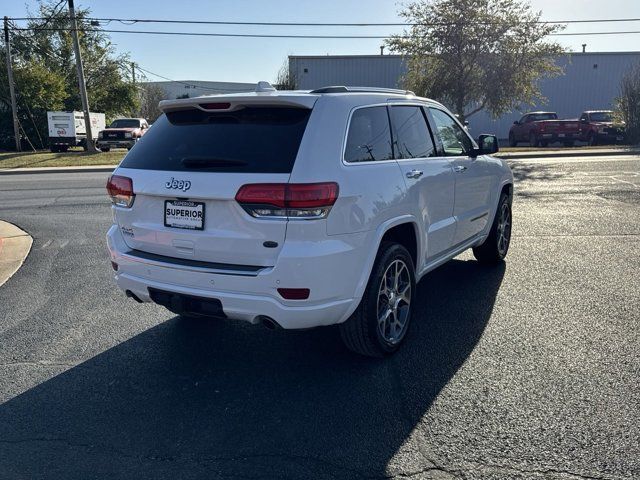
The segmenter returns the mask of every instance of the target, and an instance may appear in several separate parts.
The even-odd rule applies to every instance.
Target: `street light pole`
[[[4,35],[6,51],[6,55],[7,71],[11,103],[13,120],[14,135],[15,139],[16,151],[21,152],[21,145],[18,120],[17,115],[17,108],[14,85],[11,54],[10,41],[8,25],[8,17],[4,15]]]
[[[78,79],[81,100],[84,114],[86,134],[86,148],[91,153],[97,153],[92,134],[88,100],[80,48],[78,37],[78,32],[73,0],[68,0],[70,17],[71,21],[72,29],[73,42],[75,54]]]

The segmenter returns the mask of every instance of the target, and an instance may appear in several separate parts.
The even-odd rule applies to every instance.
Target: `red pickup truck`
[[[582,113],[579,119],[579,139],[586,142],[590,145],[594,145],[606,143],[619,143],[625,140],[625,127],[624,122],[616,123],[613,117],[613,112],[609,110],[599,110],[597,111],[586,111]]]
[[[579,139],[579,124],[578,120],[559,120],[555,112],[540,112],[530,112],[524,115],[519,121],[515,121],[510,129],[509,136],[509,144],[512,148],[516,146],[521,142],[527,142],[532,146],[539,146],[546,147],[550,143],[557,142],[561,142],[566,146],[572,146],[575,141]]]
[[[96,145],[102,152],[107,152],[112,148],[127,148],[129,151],[135,144],[146,132],[149,127],[148,122],[143,118],[121,118],[113,121],[106,129],[99,132]]]

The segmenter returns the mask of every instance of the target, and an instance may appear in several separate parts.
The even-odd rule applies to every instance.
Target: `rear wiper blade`
[[[242,160],[228,159],[217,158],[199,157],[186,157],[181,160],[182,165],[186,168],[203,168],[222,167],[245,166],[248,164],[247,162]]]

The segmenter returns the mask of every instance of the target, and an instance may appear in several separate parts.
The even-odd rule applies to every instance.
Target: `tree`
[[[634,145],[640,143],[640,62],[627,72],[622,79],[620,88],[621,94],[617,101],[620,114],[626,125],[626,130],[627,140]]]
[[[541,12],[534,12],[527,0],[420,0],[410,4],[400,14],[413,26],[401,35],[394,35],[387,42],[391,50],[406,57],[407,73],[404,79],[405,87],[448,104],[463,120],[484,109],[496,117],[526,104],[543,100],[538,84],[541,78],[558,75],[563,72],[554,59],[565,50],[557,43],[545,39],[564,27],[540,23]]]
[[[48,0],[40,3],[36,14],[27,21],[28,31],[11,30],[19,121],[27,136],[37,147],[46,148],[47,129],[46,110],[82,110],[76,74],[75,61],[66,1]],[[97,27],[90,24],[88,9],[76,9],[80,44],[82,50],[89,103],[92,111],[105,113],[108,118],[128,114],[139,109],[138,97],[135,86],[128,76],[130,63],[128,55],[117,55],[109,37]],[[5,73],[0,75],[0,111],[8,101],[8,85]],[[0,143],[5,149],[5,137],[13,135],[4,129],[7,122],[0,121]],[[4,50],[1,56],[4,66]]]
[[[146,82],[147,83],[141,83],[139,87],[140,91],[140,116],[147,119],[150,122],[154,122],[162,114],[158,106],[160,101],[166,98],[164,90],[159,86],[155,84]]]
[[[278,72],[276,77],[275,84],[275,88],[279,90],[294,90],[297,88],[295,75],[291,72],[289,64],[288,59],[285,59]]]

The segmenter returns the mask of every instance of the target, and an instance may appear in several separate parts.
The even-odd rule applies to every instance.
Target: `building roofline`
[[[401,58],[404,56],[397,54],[386,54],[382,55],[378,54],[369,54],[365,55],[289,55],[288,59],[338,59],[343,58],[347,59],[360,58],[380,58],[384,57],[397,58]],[[570,55],[582,56],[597,55],[640,55],[640,51],[607,51],[601,52],[594,51],[590,52],[566,52],[557,56]]]

